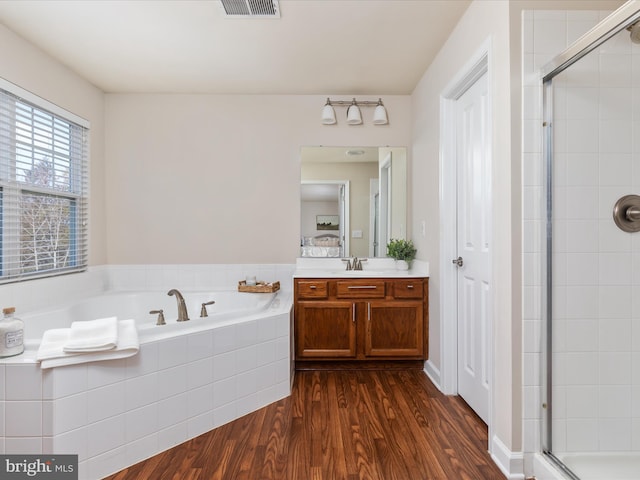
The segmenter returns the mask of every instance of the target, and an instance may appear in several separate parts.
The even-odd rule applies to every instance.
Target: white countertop
[[[339,258],[298,258],[296,264],[296,269],[293,275],[294,278],[420,278],[429,277],[429,266],[428,262],[413,260],[410,270],[397,270],[395,266],[395,260],[388,258],[371,258],[366,260],[362,259],[362,270],[346,270],[346,263]]]

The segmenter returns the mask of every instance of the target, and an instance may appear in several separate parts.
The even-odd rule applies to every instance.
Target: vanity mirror
[[[301,257],[386,257],[386,245],[391,238],[406,238],[407,201],[406,196],[407,174],[407,155],[405,147],[301,147]]]

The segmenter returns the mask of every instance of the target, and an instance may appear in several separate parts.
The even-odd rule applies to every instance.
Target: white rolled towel
[[[72,323],[71,326],[68,340],[63,349],[66,353],[79,353],[110,350],[116,348],[118,339],[118,321],[116,316],[88,321],[77,321]]]

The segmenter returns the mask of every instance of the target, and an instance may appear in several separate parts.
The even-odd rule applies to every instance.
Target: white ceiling
[[[43,0],[1,0],[0,5],[0,22],[58,60],[105,92],[211,93],[230,94],[320,94],[325,95],[410,94],[471,0],[279,0],[281,18],[227,18],[218,0],[181,1],[167,0]]]
[[[311,147],[302,147],[300,157],[302,163],[369,163],[371,162],[378,163],[379,159],[379,147],[339,147],[317,146]]]

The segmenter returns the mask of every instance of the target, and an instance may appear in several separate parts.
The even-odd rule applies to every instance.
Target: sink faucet
[[[171,289],[168,293],[169,297],[175,295],[177,300],[178,308],[178,317],[177,321],[180,322],[189,320],[187,309],[184,298],[180,292],[176,289]]]
[[[353,259],[349,259],[347,258],[341,260],[347,263],[346,268],[347,271],[352,270],[356,270],[360,271],[363,270],[362,266],[362,262],[368,260],[366,259],[358,259],[357,257],[353,257]]]

